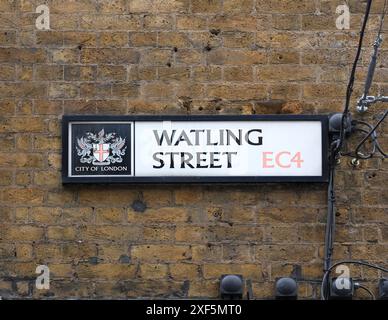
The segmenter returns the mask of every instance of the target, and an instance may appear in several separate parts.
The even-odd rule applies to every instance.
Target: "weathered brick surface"
[[[322,274],[323,245],[326,211],[326,185],[267,184],[246,186],[112,186],[64,187],[61,183],[61,155],[60,118],[64,114],[322,114],[341,110],[350,66],[356,48],[361,18],[366,3],[348,0],[352,14],[350,30],[337,30],[335,8],[343,1],[279,0],[82,0],[0,1],[0,293],[5,298],[135,298],[139,297],[184,298],[214,298],[218,296],[219,276],[226,273],[238,273],[252,280],[255,298],[272,298],[275,279],[284,276],[298,276],[300,298],[319,298],[318,282]],[[336,172],[336,187],[338,191],[335,259],[352,258],[387,263],[388,205],[386,187],[387,165],[380,160],[371,160],[354,169],[344,159]],[[387,45],[384,41],[372,91],[387,92]],[[35,269],[38,264],[49,264],[52,279],[49,294],[34,288]],[[44,1],[50,8],[51,31],[35,29],[36,7]],[[372,43],[383,1],[374,1],[366,45]],[[355,96],[360,94],[370,51],[368,46],[357,74]],[[379,274],[357,266],[351,272],[375,284]],[[135,211],[133,204],[136,200],[145,203],[145,212]],[[385,128],[380,143],[387,147],[388,137]]]

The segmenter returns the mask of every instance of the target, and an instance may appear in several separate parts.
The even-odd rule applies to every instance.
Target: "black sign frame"
[[[328,115],[125,115],[121,116],[113,115],[64,115],[62,119],[62,183],[65,184],[199,184],[235,184],[258,183],[300,183],[304,182],[317,183],[328,183],[328,146],[329,142],[328,121]],[[69,176],[69,124],[73,122],[117,122],[161,121],[267,121],[320,121],[322,130],[322,176],[213,176],[188,176],[138,177],[134,176],[128,177],[106,177],[102,176],[96,177],[85,177]]]

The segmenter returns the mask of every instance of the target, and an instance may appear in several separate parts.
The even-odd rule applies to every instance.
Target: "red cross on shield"
[[[95,158],[98,162],[102,162],[106,160],[108,157],[110,153],[109,150],[110,145],[108,144],[104,144],[100,143],[102,144],[93,144],[93,154]]]

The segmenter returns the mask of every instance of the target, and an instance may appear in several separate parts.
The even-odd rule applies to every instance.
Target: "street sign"
[[[285,115],[255,116],[63,116],[63,183],[238,183],[261,182],[327,182],[327,160],[328,120],[327,116]]]

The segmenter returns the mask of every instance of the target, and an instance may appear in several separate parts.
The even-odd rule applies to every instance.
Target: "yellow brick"
[[[236,50],[220,49],[216,49],[218,50],[213,50],[209,52],[208,59],[209,63],[212,64],[223,65],[221,64],[232,65],[252,65],[261,64],[265,63],[267,58],[265,52],[256,51]]]
[[[135,66],[131,66],[130,70],[129,71],[129,77],[128,75],[129,80],[133,81],[148,80],[156,80],[157,78],[157,67],[153,66],[139,67]]]
[[[11,171],[0,170],[0,185],[2,186],[11,185],[13,180],[13,172]]]
[[[97,41],[97,37],[95,33],[91,32],[79,32],[69,31],[63,33],[64,44],[65,46],[69,45],[86,46],[86,47],[91,46],[96,46]]]
[[[31,209],[30,217],[31,216],[32,221],[39,223],[45,223],[47,224],[58,223],[60,219],[62,211],[61,208],[49,207],[35,207]]]
[[[172,208],[165,207],[167,208],[153,209],[146,209],[146,211],[142,213],[136,212],[131,209],[128,212],[128,221],[133,222],[137,222],[152,223],[156,222],[163,223],[163,222],[168,223],[184,222],[188,220],[188,210],[183,208],[179,208],[171,207]]]
[[[23,207],[18,207],[20,208],[15,208],[15,221],[18,222],[27,222],[29,218],[29,208]]]
[[[70,13],[91,12],[96,11],[96,5],[95,1],[91,0],[70,0],[66,1],[62,0],[53,0],[50,5],[51,12],[56,13]]]
[[[175,236],[175,240],[178,242],[183,242],[192,243],[203,242],[207,240],[208,238],[207,231],[208,231],[206,227],[200,226],[177,226]]]
[[[166,278],[167,274],[167,265],[161,264],[141,264],[140,266],[140,270],[139,274],[141,278],[148,279],[161,279]]]
[[[63,110],[62,103],[59,101],[37,100],[36,102],[35,100],[35,112],[39,114],[58,114],[62,113],[62,108]]]
[[[11,277],[25,278],[26,277],[32,278],[36,278],[35,269],[36,271],[37,264],[33,262],[11,262],[7,264],[5,264],[3,269],[6,274]]]
[[[181,189],[176,190],[174,194],[175,196],[175,203],[179,205],[194,206],[201,200],[203,196],[202,189],[200,188],[191,188],[185,189],[179,188]]]
[[[235,81],[233,82],[240,81],[247,82],[252,81],[253,77],[253,71],[252,67],[244,67],[241,66],[237,67],[225,67],[224,70],[224,79],[227,81]]]
[[[124,211],[123,209],[119,208],[97,208],[96,211],[96,222],[99,223],[119,223],[123,221]]]
[[[116,97],[137,97],[139,93],[139,88],[137,84],[131,84],[113,84],[112,87],[112,95]]]
[[[50,187],[56,186],[60,186],[61,182],[61,173],[56,171],[46,171],[44,172],[35,172],[34,177],[34,182],[36,185],[43,186],[52,186]]]
[[[103,65],[99,65],[98,68],[97,80],[116,81],[125,80],[126,78],[126,74],[127,72],[125,67],[123,66]]]
[[[141,56],[140,63],[142,65],[165,65],[172,60],[172,55],[171,50],[161,49],[148,49],[150,50],[145,50],[143,51]]]
[[[36,34],[36,42],[38,45],[45,46],[50,46],[59,47],[63,46],[63,33],[60,31],[53,31],[49,30],[51,31],[37,31]]]
[[[145,16],[144,21],[144,25],[147,30],[165,30],[172,29],[173,25],[173,18],[168,15],[164,15],[159,14],[155,15],[149,15]]]
[[[49,191],[47,197],[47,204],[50,205],[58,205],[62,206],[65,203],[69,205],[71,205],[74,200],[74,192],[70,190],[67,190],[61,189],[61,191]]]
[[[109,1],[100,1],[99,4],[99,12],[104,13],[123,13],[127,12],[127,2],[129,1],[123,0],[113,0]]]
[[[186,260],[190,259],[191,255],[190,249],[188,246],[166,245],[136,245],[132,246],[131,253],[131,257],[134,259],[144,261],[172,261],[170,262]]]
[[[19,259],[24,260],[28,260],[32,258],[33,256],[33,249],[32,245],[28,244],[17,244],[16,247],[16,258]]]
[[[59,154],[54,153],[50,153],[48,156],[48,163],[49,167],[55,170],[59,170],[61,167],[61,155]]]
[[[49,226],[47,229],[47,236],[49,240],[73,240],[77,238],[78,233],[76,228],[72,227]]]
[[[92,66],[65,66],[64,71],[64,79],[67,81],[91,81],[95,80],[96,76],[96,67]]]
[[[192,11],[195,13],[217,13],[221,11],[221,8],[222,4],[221,0],[197,0],[193,2],[192,3]]]
[[[118,241],[139,240],[139,236],[141,232],[140,228],[133,226],[111,226],[107,225],[103,226],[95,226],[91,225],[86,227],[85,229],[81,231],[81,238],[89,240],[97,240],[104,241],[113,240]]]
[[[254,1],[250,0],[242,0],[238,1],[234,0],[224,0],[223,4],[223,8],[225,12],[248,12],[246,13],[252,12],[252,11],[254,7],[253,5]]]
[[[187,30],[202,30],[206,28],[206,19],[205,17],[195,16],[191,16],[184,15],[180,16],[177,16],[176,21],[177,27],[178,29]]]
[[[103,189],[93,189],[89,188],[80,190],[79,195],[79,200],[81,204],[88,205],[98,205],[96,204],[105,205],[110,205],[114,204],[115,206],[128,205],[133,202],[136,196],[136,191],[129,189],[126,190],[121,188],[110,188],[109,190]]]
[[[157,42],[157,33],[155,32],[131,32],[129,35],[129,41],[130,45],[138,47],[149,46],[155,46]]]
[[[193,245],[192,248],[192,257],[193,261],[199,262],[206,261],[220,261],[222,258],[222,246],[220,245],[215,245],[210,244],[206,245]]]
[[[3,235],[3,239],[8,240],[33,241],[42,240],[44,235],[44,229],[40,227],[38,227],[27,225],[20,225],[18,226],[6,226],[2,231]]]
[[[15,257],[15,248],[13,245],[9,244],[1,244],[0,247],[0,257],[3,259],[11,259]]]
[[[270,69],[266,66],[261,66],[257,68],[257,78],[261,81],[265,82],[270,81],[312,81],[316,79],[316,75],[315,68],[310,67],[306,66],[290,65],[284,65],[274,66],[272,65]]]
[[[59,278],[63,278],[67,279],[71,277],[73,273],[73,269],[71,264],[59,264],[51,263],[48,265],[50,272],[50,278],[55,279]]]
[[[26,151],[27,150],[31,150],[32,142],[32,138],[30,134],[20,134],[16,136],[16,148],[20,150]]]
[[[122,256],[128,256],[129,251],[127,245],[107,244],[100,244],[98,248],[98,257],[102,259],[103,259],[104,262],[118,262]]]
[[[45,62],[47,58],[45,49],[19,48],[0,48],[0,62],[3,63],[40,63]]]
[[[304,97],[315,98],[320,99],[318,98],[327,97],[336,97],[344,91],[343,87],[341,86],[330,84],[305,84],[303,88],[303,93]]]
[[[267,95],[267,91],[266,86],[258,84],[258,85],[232,85],[208,85],[208,95],[211,97],[225,99],[240,99],[244,100],[259,99],[265,99]]]
[[[160,34],[159,32],[158,42],[159,46],[167,46],[171,47],[184,48],[191,47],[190,41],[185,33],[165,32],[161,32]]]
[[[253,32],[227,32],[222,35],[224,46],[230,48],[249,48],[253,46],[255,41],[255,36]]]
[[[149,83],[147,84],[142,85],[141,91],[143,96],[147,96],[151,98],[155,98],[164,99],[169,98],[174,95],[174,88],[170,85],[160,81],[160,82]]]
[[[251,31],[253,32],[257,30],[257,26],[258,20],[255,16],[244,14],[238,14],[234,15],[219,15],[209,21],[209,29],[219,29],[223,31]],[[207,0],[202,0],[205,1]]]
[[[105,297],[109,297],[115,299],[122,299],[126,298],[126,293],[121,291],[122,290],[118,291],[117,288],[117,281],[112,281],[106,282],[108,281],[105,281],[101,282],[96,282],[93,291],[95,290],[96,296],[104,298]]]
[[[129,0],[129,8],[131,12],[162,12],[160,13],[167,12],[184,12],[188,10],[189,6],[189,0],[154,0],[156,1],[151,0]]]
[[[14,80],[15,78],[15,68],[16,67],[7,65],[4,65],[0,66],[0,80]],[[1,44],[1,40],[0,42]]]
[[[269,282],[253,282],[252,285],[253,296],[256,298],[267,299],[274,299],[274,293],[275,283]]]
[[[16,289],[19,295],[20,294],[21,296],[25,296],[29,294],[30,292],[30,286],[29,282],[25,281],[18,281],[16,284]]]
[[[289,13],[287,14],[294,13],[299,13],[297,14],[306,13],[314,13],[316,8],[315,7],[315,3],[307,0],[296,1],[290,0],[275,1],[257,0],[256,3],[256,9],[260,12]]]
[[[171,275],[173,279],[180,280],[187,280],[185,279],[193,280],[199,277],[200,267],[199,265],[193,264],[186,264],[180,263],[178,264],[170,264],[169,266],[169,270]]]
[[[137,30],[141,29],[141,21],[139,16],[131,15],[83,15],[80,20],[80,28],[87,30],[123,30],[121,31]]]
[[[300,244],[296,245],[270,245],[256,246],[255,251],[255,257],[257,261],[284,261],[291,262],[298,261],[309,262],[314,260],[316,256],[317,248],[311,245]]]
[[[51,83],[49,87],[49,97],[52,98],[73,98],[78,96],[79,94],[79,88],[75,84],[63,83]]]
[[[44,195],[44,191],[36,188],[9,188],[4,191],[3,200],[7,203],[27,205],[41,204],[43,203]]]
[[[13,99],[9,100],[10,99],[3,99],[5,100],[0,100],[0,110],[1,114],[6,115],[13,115],[15,112],[16,105],[14,100]]]
[[[190,282],[189,294],[188,292],[188,294],[190,298],[215,298],[219,297],[219,281],[209,280],[197,280]]]
[[[63,12],[61,13],[50,13],[50,28],[53,30],[72,30],[77,29],[78,23],[78,15],[68,14],[64,14]]]
[[[190,75],[190,68],[184,67],[159,67],[158,70],[159,79],[162,80],[169,80],[184,81],[189,79]]]
[[[177,63],[179,63],[191,65],[198,65],[202,62],[203,58],[202,52],[198,50],[194,49],[179,49],[177,53],[176,54],[176,59]]]
[[[58,49],[52,50],[52,58],[53,62],[58,63],[75,63],[79,62],[79,49],[65,48],[63,49]]]
[[[79,265],[76,269],[77,275],[78,273],[79,278],[84,279],[100,279],[117,280],[130,279],[134,277],[137,269],[137,265],[130,265],[108,264],[99,264],[97,265]]]
[[[128,33],[126,32],[103,32],[105,33],[100,33],[99,42],[100,42],[100,46],[105,47],[124,47],[128,45]]]
[[[262,269],[260,265],[256,264],[204,264],[203,269],[204,279],[219,279],[222,274],[242,274],[246,278],[252,279],[253,281],[257,281],[262,279]]]
[[[18,132],[16,133],[25,132],[42,132],[46,131],[47,125],[46,126],[47,121],[40,117],[19,117],[15,118],[11,118],[1,119],[0,124],[0,132]],[[28,123],[28,126],[25,125]]]
[[[152,226],[144,226],[143,233],[143,237],[144,241],[172,241],[174,238],[174,227],[168,226],[164,227]]]
[[[56,244],[38,244],[34,246],[34,254],[35,258],[42,262],[47,263],[53,261],[57,261],[62,260],[62,251],[61,247]]]
[[[75,208],[63,208],[62,219],[63,222],[69,224],[74,224],[81,223],[85,224],[91,222],[93,216],[93,212],[92,208],[86,207],[77,207]]]
[[[18,80],[25,81],[31,81],[33,78],[34,72],[32,66],[21,66],[16,68],[16,77]]]
[[[77,242],[71,241],[72,242],[67,242],[62,244],[62,251],[61,260],[63,260],[76,263],[79,262],[83,262],[88,261],[92,258],[97,256],[97,248],[96,244],[90,243]]]
[[[147,205],[147,207],[152,207],[167,206],[171,205],[172,201],[172,193],[171,189],[167,188],[162,189],[148,188],[142,192],[144,201]]]

